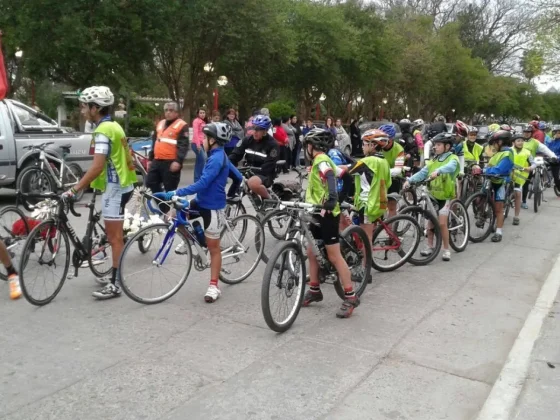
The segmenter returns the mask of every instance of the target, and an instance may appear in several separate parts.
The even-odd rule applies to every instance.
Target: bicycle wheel
[[[541,186],[541,177],[538,169],[535,173],[533,181],[533,194],[534,212],[537,213],[538,211],[538,207],[540,206],[542,193]]]
[[[306,269],[301,246],[294,242],[280,242],[272,254],[264,272],[261,293],[261,307],[266,324],[275,332],[284,332],[288,330],[296,319],[303,302],[305,290]]]
[[[191,246],[183,246],[180,251],[173,245],[182,242],[186,243],[191,241],[178,229],[174,232],[169,230],[169,225],[164,223],[150,225],[141,229],[127,241],[120,258],[118,274],[123,290],[127,296],[138,303],[147,304],[155,304],[165,301],[177,293],[185,283],[192,267],[193,258]],[[143,241],[145,236],[151,236],[154,245],[145,254],[139,250],[138,241]]]
[[[448,225],[450,246],[457,252],[461,252],[465,250],[468,244],[469,234],[469,221],[465,205],[460,200],[456,199],[451,201],[450,206],[448,220]]]
[[[467,211],[469,222],[469,240],[475,243],[484,241],[491,233],[495,218],[492,204],[486,192],[480,192],[472,195],[465,204]]]
[[[507,186],[506,190],[506,194],[504,204],[504,219],[507,219],[508,216],[511,208],[515,207],[515,193],[513,189],[512,183],[508,183]]]
[[[27,167],[18,176],[16,183],[16,189],[23,193],[32,194],[43,194],[56,192],[56,184],[49,173],[37,167]],[[40,198],[23,198],[22,203],[26,210],[31,211],[33,210],[32,206],[43,200]]]
[[[83,177],[84,173],[82,169],[78,164],[74,163],[67,164],[64,172],[64,176],[62,181],[64,190],[67,190],[78,183],[81,178]],[[74,196],[74,201],[79,201],[82,199],[86,189],[82,189]]]
[[[230,221],[227,221],[221,233],[220,243],[222,251],[222,267],[220,273],[220,280],[227,284],[238,284],[250,276],[256,268],[262,257],[262,251],[265,245],[265,239],[264,230],[259,220],[253,215],[243,214]]]
[[[236,200],[228,202],[226,206],[225,211],[226,218],[230,220],[238,216],[243,214],[247,214],[247,211],[240,198],[238,196],[239,200],[238,201]]]
[[[403,214],[399,214],[386,220],[384,224],[379,224],[375,229],[373,233],[372,244],[372,264],[375,269],[381,272],[390,272],[404,265],[416,250],[420,241],[421,231],[417,221],[413,217]]]
[[[555,184],[554,186],[554,191],[557,197],[560,197],[560,189],[558,189],[558,188]]]
[[[417,193],[415,188],[411,187],[401,192],[402,196],[402,198],[405,202],[406,206],[417,205],[418,200],[417,199]]]
[[[91,237],[91,252],[89,253],[87,263],[91,271],[96,278],[103,278],[109,276],[111,273],[113,264],[112,259],[112,248],[107,238],[104,226],[98,221],[93,226]]]
[[[295,225],[295,221],[286,210],[271,210],[261,220],[265,236],[265,244],[258,244],[263,246],[262,255],[262,259],[265,264],[269,261],[268,257],[273,252],[278,240],[287,240],[288,234],[293,228]]]
[[[4,244],[10,257],[13,267],[17,269],[19,266],[19,260],[23,246],[30,231],[27,219],[22,211],[15,206],[9,206],[3,208],[0,212],[0,239]],[[7,280],[7,271],[3,264],[0,264],[0,280]]]
[[[363,229],[358,226],[353,225],[346,228],[343,232],[339,234],[340,240],[340,247],[342,255],[348,265],[350,272],[354,290],[357,295],[361,296],[366,289],[371,273],[372,264],[371,247],[366,246],[369,242],[368,236]],[[344,289],[339,279],[334,282],[335,289],[339,297],[344,301],[345,295]]]
[[[399,214],[410,215],[417,221],[420,227],[420,243],[416,251],[410,257],[408,261],[410,263],[417,266],[423,266],[430,263],[439,255],[442,245],[442,236],[438,218],[428,210],[426,210],[419,206],[409,206],[401,210]],[[429,235],[433,234],[433,246],[428,246]],[[430,253],[426,252],[429,247],[433,251]],[[426,255],[422,255],[423,250]]]
[[[53,219],[49,219],[36,226],[29,235],[24,245],[20,259],[19,270],[20,283],[23,294],[27,301],[34,305],[42,306],[52,301],[60,291],[66,279],[70,263],[70,250],[68,236],[64,228]]]

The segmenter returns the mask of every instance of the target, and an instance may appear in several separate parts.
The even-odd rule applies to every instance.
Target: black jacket
[[[267,134],[259,141],[257,141],[251,136],[245,138],[238,147],[235,148],[229,157],[230,160],[236,167],[245,155],[247,166],[257,167],[260,168],[260,174],[267,177],[274,178],[276,175],[276,163],[279,157],[279,146],[275,139]],[[250,154],[244,155],[247,149],[266,155],[266,157],[261,157]]]

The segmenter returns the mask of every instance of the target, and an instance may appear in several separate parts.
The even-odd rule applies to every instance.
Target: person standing
[[[206,154],[203,147],[203,142],[204,138],[203,129],[207,122],[206,111],[203,109],[199,109],[197,115],[192,124],[193,126],[193,130],[192,149],[196,156],[194,171],[194,182],[198,181],[202,173],[206,160]]]
[[[352,148],[352,154],[355,155],[361,154],[363,153],[362,148],[361,136],[360,131],[358,125],[358,120],[356,119],[352,119],[351,122],[350,128],[350,132]]]
[[[336,129],[334,125],[334,121],[332,117],[328,116],[326,119],[325,124],[325,129],[331,132],[332,135],[336,138],[337,138],[338,131]]]
[[[300,156],[302,145],[302,131],[296,115],[292,115],[290,118],[292,127],[294,130],[296,140],[294,149],[292,151],[292,156],[291,163],[293,168],[299,168],[300,164]]]
[[[224,118],[223,122],[231,127],[232,133],[231,139],[224,147],[225,152],[228,157],[236,146],[238,142],[244,138],[244,131],[242,127],[237,118],[236,109],[230,108]]]
[[[189,142],[188,133],[188,124],[183,120],[179,118],[179,110],[177,102],[171,102],[164,105],[165,119],[161,120],[156,126],[156,130],[152,138],[152,149],[149,154],[149,167],[146,179],[146,186],[151,189],[152,193],[161,192],[163,187],[165,191],[175,190],[179,184],[182,165],[188,151]]]
[[[286,132],[285,126],[279,118],[275,118],[272,122],[273,127],[272,128],[274,138],[278,144],[279,148],[279,155],[281,160],[286,160],[289,154],[289,138]],[[288,163],[287,160],[282,169],[283,173],[288,173]]]
[[[284,168],[284,173],[288,172],[290,168],[292,159],[291,160],[292,151],[295,147],[295,131],[291,125],[291,119],[287,116],[282,118],[282,127],[286,133],[288,137],[288,146],[283,157],[286,161],[285,170]]]

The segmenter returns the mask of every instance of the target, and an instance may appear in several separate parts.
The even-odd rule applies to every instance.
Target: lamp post
[[[381,106],[380,116],[380,120],[383,120],[384,114],[384,106],[388,103],[388,99],[386,98],[385,98],[382,100],[383,106]]]
[[[217,111],[219,107],[219,91],[217,87],[214,90],[214,110]],[[219,87],[223,87],[227,85],[228,81],[227,77],[222,75],[218,78],[217,83]]]
[[[319,99],[320,103],[317,104],[317,108],[316,115],[318,114],[317,119],[321,120],[321,106],[320,104],[326,100],[326,95],[323,93],[322,93]]]

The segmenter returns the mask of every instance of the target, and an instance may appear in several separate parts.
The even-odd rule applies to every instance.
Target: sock
[[[218,279],[211,279],[210,284],[210,286],[216,286],[217,288],[218,284]]]
[[[111,282],[113,285],[117,285],[116,284],[117,271],[118,269],[114,267],[112,269],[111,278]]]
[[[319,293],[320,291],[320,284],[311,284],[310,282],[310,289],[311,293]]]
[[[17,271],[14,269],[13,265],[8,266],[10,267],[6,267],[7,272],[8,276],[13,275],[17,275]]]
[[[502,228],[497,228],[496,230],[496,234],[502,235]]]
[[[345,288],[345,297],[346,299],[350,298],[354,298],[356,296],[354,291],[353,287],[349,287],[351,288]]]

